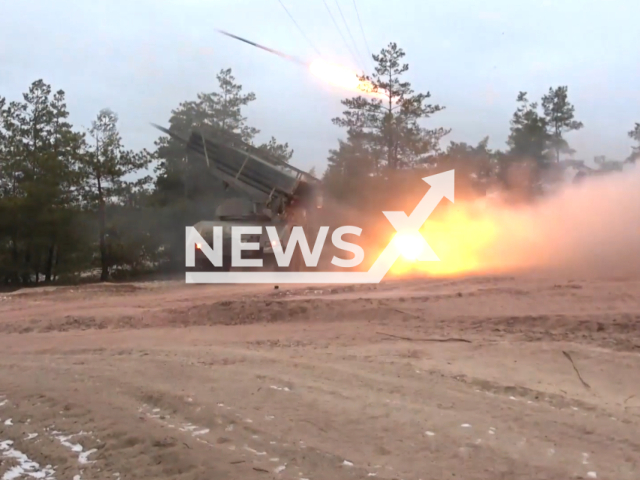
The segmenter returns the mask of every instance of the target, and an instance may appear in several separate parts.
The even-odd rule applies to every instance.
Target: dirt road
[[[390,281],[374,287],[319,287],[189,286],[176,282],[32,290],[0,295],[0,470],[3,479],[258,479],[323,480],[376,478],[385,479],[640,479],[640,282],[621,279],[586,282],[543,278],[483,277],[458,280]]]

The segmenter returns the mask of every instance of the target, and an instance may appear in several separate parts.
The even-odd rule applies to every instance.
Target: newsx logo
[[[295,250],[298,245],[307,267],[317,267],[323,249],[330,229],[327,225],[320,228],[312,251],[302,226],[294,226],[284,249],[275,226],[266,226],[265,229],[272,247],[274,256],[279,267],[289,267]],[[213,226],[213,245],[209,245],[194,227],[186,227],[186,266],[192,268],[195,264],[195,253],[197,248],[216,268],[222,266],[225,253],[223,239],[224,231],[222,226]],[[231,226],[231,265],[235,267],[263,267],[263,258],[242,258],[242,251],[258,251],[260,247],[260,242],[243,241],[243,236],[247,235],[261,238],[263,233],[263,226]],[[341,237],[348,234],[360,236],[362,229],[355,226],[343,226],[334,230],[331,236],[331,242],[337,248],[353,254],[353,258],[345,259],[334,256],[331,261],[333,265],[343,268],[352,268],[361,264],[366,256],[362,246],[346,241]]]
[[[325,283],[329,284],[380,283],[402,253],[396,241],[391,242],[382,250],[367,271],[259,271],[185,272],[186,283],[243,283],[247,284],[264,283]],[[386,211],[382,212],[399,234],[412,235],[420,242],[420,253],[416,261],[441,261],[419,231],[443,197],[454,203],[454,169],[421,179],[431,186],[410,214],[400,211]],[[278,267],[288,267],[298,243],[305,263],[309,267],[317,267],[329,230],[326,226],[320,228],[312,251],[301,226],[293,227],[286,249],[282,248],[276,226],[266,226],[266,230]],[[223,266],[224,255],[223,248],[224,226],[214,226],[212,246],[208,244],[194,227],[186,227],[186,267],[194,267],[197,247],[215,267]],[[263,236],[262,226],[236,226],[231,228],[231,266],[248,267],[259,267],[263,265],[261,258],[242,259],[242,252],[246,250],[259,250],[260,242],[242,242],[242,235]],[[334,256],[331,263],[336,266],[344,268],[355,268],[363,262],[365,253],[359,245],[345,241],[342,237],[348,234],[359,236],[363,230],[354,226],[342,226],[332,232],[331,241],[336,248],[353,254],[353,258],[343,259]]]

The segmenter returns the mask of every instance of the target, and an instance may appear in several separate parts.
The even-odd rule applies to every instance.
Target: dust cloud
[[[479,201],[459,201],[440,211],[427,221],[421,232],[440,258],[441,262],[402,262],[391,272],[397,274],[459,275],[532,271],[603,277],[640,277],[640,170],[586,179],[582,184],[569,184],[533,204],[515,205],[498,198],[484,198]]]

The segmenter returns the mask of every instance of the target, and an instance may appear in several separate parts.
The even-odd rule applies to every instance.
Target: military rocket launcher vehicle
[[[236,226],[275,226],[278,232],[280,245],[285,249],[292,227],[298,225],[307,228],[313,226],[314,212],[323,205],[319,180],[308,173],[289,164],[280,159],[235,138],[222,134],[206,136],[195,128],[187,139],[168,129],[155,125],[158,129],[184,145],[189,153],[197,155],[206,163],[211,174],[223,182],[226,188],[232,188],[244,195],[248,202],[243,203],[237,199],[229,199],[219,206],[213,219],[200,221],[194,227],[206,241],[212,243],[213,226],[223,226],[223,270],[229,270],[231,261],[231,227]],[[273,258],[273,245],[264,227],[262,234],[254,237],[247,235],[246,242],[260,242],[260,250],[244,252],[262,258],[265,265],[275,265]],[[196,252],[196,268],[201,270],[213,268],[203,254]],[[291,268],[296,269],[298,263],[294,255]]]

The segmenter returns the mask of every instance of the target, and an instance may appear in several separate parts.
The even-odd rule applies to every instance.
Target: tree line
[[[0,96],[0,282],[13,285],[36,284],[40,282],[70,281],[98,273],[101,280],[160,268],[178,268],[182,259],[184,226],[212,216],[216,205],[225,194],[219,183],[211,181],[202,162],[193,162],[178,143],[165,136],[158,137],[153,150],[134,151],[124,147],[118,124],[118,114],[108,109],[100,110],[88,129],[71,126],[63,89],[55,91],[41,79],[33,82],[21,100],[8,101]],[[229,69],[222,69],[217,76],[218,88],[215,92],[198,94],[194,100],[184,102],[171,112],[169,123],[175,132],[186,135],[192,127],[198,127],[206,134],[222,131],[252,144],[259,130],[249,125],[242,109],[256,98],[254,93],[245,93]],[[270,141],[257,147],[288,162],[293,153],[288,144],[271,137]]]
[[[570,102],[568,86],[551,87],[538,101],[532,101],[526,91],[519,92],[516,98],[516,109],[510,121],[506,149],[492,150],[488,148],[489,137],[485,138],[476,145],[451,141],[443,148],[443,141],[452,130],[441,128],[426,128],[424,124],[433,124],[433,117],[446,108],[431,102],[431,92],[415,92],[405,76],[410,66],[404,62],[405,52],[393,42],[376,55],[372,55],[376,65],[374,75],[361,77],[372,84],[374,88],[387,94],[389,99],[360,96],[343,100],[344,113],[332,122],[343,128],[346,134],[329,156],[325,180],[329,189],[345,201],[357,203],[362,200],[362,190],[381,190],[380,177],[387,184],[407,171],[456,168],[457,176],[471,191],[484,192],[491,187],[517,192],[522,197],[529,199],[541,193],[543,185],[559,180],[563,170],[563,157],[570,157],[575,153],[567,139],[568,134],[583,128],[584,124],[576,118],[575,106]],[[627,160],[634,161],[640,154],[640,123],[628,135],[638,143]],[[388,204],[390,198],[382,196],[382,201]],[[357,184],[362,186],[359,190],[349,187]]]
[[[10,101],[0,95],[0,283],[15,285],[76,281],[97,274],[102,281],[137,273],[162,270],[180,270],[183,266],[184,226],[212,217],[216,206],[230,195],[220,182],[211,177],[204,162],[194,161],[179,143],[164,135],[157,139],[152,150],[133,151],[124,147],[116,113],[106,108],[98,112],[88,128],[77,128],[70,124],[64,90],[55,90],[41,79],[33,82],[21,100]],[[584,126],[576,119],[566,86],[553,87],[537,102],[531,102],[526,92],[518,94],[506,150],[489,150],[487,137],[475,146],[452,141],[443,149],[441,145],[451,129],[423,126],[445,107],[430,102],[431,92],[416,93],[404,77],[410,66],[402,62],[406,53],[393,42],[372,57],[377,65],[372,76],[362,78],[390,95],[387,100],[361,95],[343,99],[344,113],[331,121],[346,133],[331,152],[322,179],[329,194],[339,201],[357,208],[378,208],[377,203],[397,197],[398,178],[415,177],[415,170],[456,168],[457,174],[473,191],[494,183],[506,189],[524,189],[532,195],[543,177],[556,169],[563,155],[573,153],[565,135]],[[181,103],[170,113],[169,128],[185,137],[195,126],[206,135],[222,133],[250,144],[287,162],[294,154],[289,145],[272,137],[265,143],[255,142],[260,131],[251,125],[243,112],[257,97],[243,89],[230,69],[222,69],[217,76],[217,89]],[[640,123],[628,135],[638,143],[628,160],[640,157]],[[512,174],[526,170],[526,177]]]

